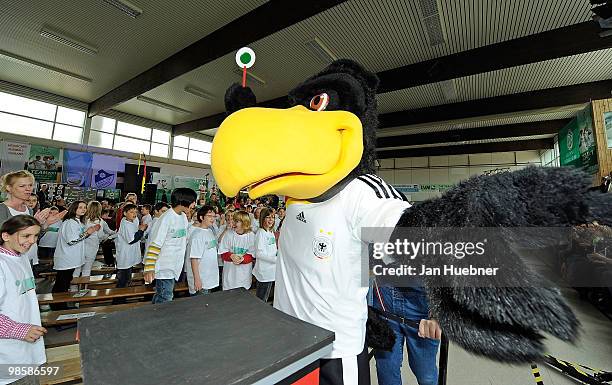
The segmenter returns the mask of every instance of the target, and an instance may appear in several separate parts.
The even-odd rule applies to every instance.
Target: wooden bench
[[[155,288],[152,286],[134,286],[136,287],[119,288],[95,290],[90,290],[82,296],[78,297],[73,296],[78,293],[67,292],[59,293],[37,294],[38,303],[41,305],[72,302],[77,303],[103,301],[111,300],[117,298],[123,298],[140,297],[146,295],[151,295],[155,294]],[[188,287],[186,283],[176,283],[174,291],[175,293],[188,291]]]
[[[112,274],[109,278],[108,275],[95,275],[87,277],[78,277],[72,279],[71,284],[79,286],[79,289],[87,288],[89,284],[90,285],[95,285],[116,284],[117,282],[116,274]],[[143,281],[144,277],[142,273],[132,273],[131,281]]]
[[[78,319],[77,317],[66,319],[58,320],[59,317],[63,315],[79,315],[87,313],[104,314],[120,311],[143,306],[151,304],[148,302],[135,302],[133,303],[123,304],[104,306],[100,306],[65,310],[57,311],[41,312],[41,318],[42,326],[51,327],[73,324],[77,323]]]
[[[73,344],[60,347],[46,348],[47,363],[42,366],[45,367],[59,367],[57,375],[45,376],[39,376],[40,385],[46,385],[59,384],[74,381],[80,381],[82,376],[79,346],[78,344]]]

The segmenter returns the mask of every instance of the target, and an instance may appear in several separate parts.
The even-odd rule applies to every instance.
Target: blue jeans
[[[173,300],[173,292],[175,283],[175,279],[155,279],[155,295],[153,296],[152,303],[155,304],[169,302]]]
[[[405,341],[408,354],[409,365],[416,378],[419,385],[437,385],[438,371],[436,364],[436,357],[440,341],[427,338],[418,337],[418,329],[391,320],[387,320],[396,336],[396,341],[391,352],[383,351],[375,351],[378,384],[382,385],[402,385],[400,368],[403,360],[403,346]],[[401,288],[403,289],[381,286],[379,288],[385,307],[386,311],[404,318],[413,320],[428,319],[429,305],[424,292],[420,289]],[[373,300],[374,307],[382,309],[378,296],[375,294]]]

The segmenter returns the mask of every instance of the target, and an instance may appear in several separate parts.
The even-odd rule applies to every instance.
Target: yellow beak
[[[311,111],[301,105],[287,109],[248,108],[237,111],[226,118],[219,128],[213,141],[211,160],[213,174],[217,183],[224,194],[231,197],[236,196],[241,189],[249,186],[249,195],[254,198],[269,194],[285,195],[296,199],[307,199],[319,196],[345,177],[359,164],[363,151],[363,137],[361,121],[356,115],[346,111]]]

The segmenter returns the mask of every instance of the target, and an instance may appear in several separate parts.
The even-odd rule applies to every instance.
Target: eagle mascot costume
[[[368,288],[363,285],[361,247],[372,241],[363,235],[361,228],[457,228],[568,227],[596,220],[609,225],[611,208],[605,194],[588,193],[591,178],[577,169],[530,167],[518,171],[469,178],[439,197],[411,207],[404,196],[375,175],[377,115],[376,92],[378,81],[376,76],[352,60],[338,60],[288,93],[290,108],[283,109],[255,107],[255,96],[249,88],[234,84],[227,90],[225,102],[228,115],[219,128],[212,146],[212,172],[223,194],[232,197],[247,187],[251,198],[271,194],[287,196],[286,215],[280,233],[274,306],[281,311],[334,332],[336,336],[330,360],[363,354],[366,329],[370,346],[389,349],[393,344],[393,334],[382,319],[368,314],[367,299]],[[448,339],[470,352],[507,363],[538,360],[544,353],[543,332],[573,342],[578,334],[579,322],[557,289],[541,284],[542,279],[517,256],[510,258],[505,256],[492,262],[507,267],[499,282],[489,282],[483,287],[473,284],[461,284],[466,277],[452,277],[443,285],[425,277],[423,281],[430,305],[430,318],[436,320]],[[524,238],[508,236],[506,242],[530,243],[528,231]],[[405,256],[397,255],[394,264],[411,263]],[[254,150],[246,153],[241,149],[243,144]],[[455,262],[469,264],[468,257]]]

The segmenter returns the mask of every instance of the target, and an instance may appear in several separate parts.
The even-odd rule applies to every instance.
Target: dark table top
[[[332,345],[334,333],[301,321],[276,310],[244,290],[239,289],[199,296],[164,304],[154,305],[79,320],[81,358],[84,384],[147,384],[251,384],[291,369],[305,361],[316,360],[315,356]]]

